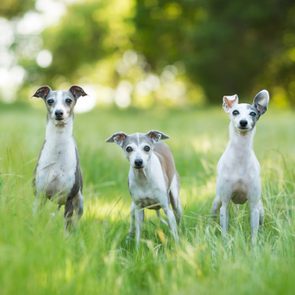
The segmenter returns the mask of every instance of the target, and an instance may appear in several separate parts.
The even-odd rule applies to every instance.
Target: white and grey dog
[[[68,90],[63,90],[53,91],[47,86],[43,86],[37,90],[33,96],[43,99],[47,108],[47,122],[45,139],[35,171],[34,185],[35,189],[35,210],[39,204],[44,202],[48,199],[56,200],[59,207],[65,205],[64,215],[66,228],[72,224],[73,213],[79,218],[83,213],[82,179],[79,162],[78,154],[73,134],[73,109],[79,97],[87,95],[80,86],[73,86]]]
[[[227,234],[229,215],[228,207],[230,200],[237,204],[244,204],[248,199],[250,208],[251,238],[253,244],[255,242],[259,226],[263,223],[264,213],[263,205],[261,199],[261,191],[260,166],[253,150],[253,140],[255,132],[255,127],[260,116],[266,112],[269,102],[269,94],[267,90],[262,90],[256,95],[252,104],[240,103],[237,95],[223,97],[223,107],[225,111],[230,117],[229,134],[230,132],[230,140],[225,151],[219,161],[217,169],[217,179],[216,196],[213,203],[212,212],[215,217],[220,208],[220,221],[223,236]]]
[[[157,210],[157,213],[160,218],[159,210],[162,208],[167,216],[169,227],[176,242],[179,240],[177,226],[181,219],[182,215],[182,209],[179,196],[179,184],[178,175],[175,166],[173,156],[168,146],[160,141],[168,138],[168,136],[158,131],[150,131],[147,133],[137,133],[129,135],[122,132],[115,133],[105,141],[110,142],[115,142],[121,147],[130,163],[130,167],[128,180],[129,190],[132,198],[131,211],[131,221],[129,235],[136,237],[136,245],[139,246],[141,230],[141,225],[144,218],[144,208]],[[170,208],[171,203],[172,209]]]

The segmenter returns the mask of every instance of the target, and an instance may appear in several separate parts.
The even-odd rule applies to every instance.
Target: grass
[[[190,294],[293,294],[295,287],[295,223],[294,218],[295,158],[294,113],[271,110],[259,121],[255,142],[255,150],[262,166],[263,198],[266,214],[265,223],[260,231],[258,244],[253,249],[250,245],[250,231],[248,206],[231,207],[229,238],[222,242],[219,225],[211,220],[209,214],[215,188],[215,166],[227,142],[227,118],[221,109],[199,110],[172,110],[138,111],[96,110],[90,113],[76,116],[75,130],[84,178],[85,213],[76,230],[68,238],[63,233],[63,215],[60,211],[53,217],[51,213],[56,211],[55,205],[49,202],[36,217],[32,215],[33,190],[31,184],[34,167],[43,141],[45,125],[45,110],[20,107],[6,107],[0,111],[0,294]],[[159,129],[170,135],[171,139],[167,142],[173,151],[182,183],[181,196],[184,209],[184,218],[180,229],[181,245],[175,246],[165,225],[160,224],[153,211],[148,213],[144,226],[141,249],[137,251],[125,239],[128,231],[130,198],[127,187],[128,164],[118,146],[105,144],[104,139],[119,129],[127,132],[146,131],[150,129]]]

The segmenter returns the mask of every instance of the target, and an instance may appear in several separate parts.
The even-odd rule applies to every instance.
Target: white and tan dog
[[[253,150],[253,140],[255,132],[255,127],[260,116],[266,112],[269,102],[269,94],[267,90],[262,90],[254,98],[253,104],[239,103],[237,95],[223,97],[223,107],[225,111],[230,117],[229,134],[230,132],[230,140],[226,149],[219,161],[217,169],[217,178],[216,197],[213,203],[212,212],[215,217],[220,207],[220,221],[223,236],[227,234],[229,214],[228,207],[230,200],[237,204],[244,204],[248,199],[250,208],[251,238],[253,243],[255,242],[259,225],[263,223],[264,211],[261,199],[261,191],[260,166]]]
[[[167,217],[170,229],[175,241],[179,241],[177,226],[181,219],[182,215],[182,209],[179,196],[179,183],[178,176],[172,154],[168,146],[159,141],[168,138],[168,136],[158,131],[149,131],[147,134],[139,133],[128,135],[122,132],[115,133],[105,141],[110,142],[115,142],[121,147],[130,163],[130,167],[128,180],[129,190],[132,198],[131,211],[131,221],[129,235],[132,236],[136,235],[136,245],[139,246],[141,231],[141,225],[144,218],[144,209],[156,209],[158,215],[161,208],[163,209]],[[171,203],[172,209],[170,208]]]
[[[34,181],[35,193],[35,203],[34,210],[36,211],[37,207],[47,199],[55,200],[59,206],[65,205],[64,215],[67,228],[72,224],[73,213],[80,217],[83,213],[82,178],[79,162],[78,154],[73,134],[73,113],[74,107],[79,97],[87,95],[80,86],[73,86],[68,90],[63,90],[53,91],[47,85],[39,88],[33,96],[35,97],[42,98],[46,106],[48,112],[47,117],[46,134],[45,139],[36,168]]]

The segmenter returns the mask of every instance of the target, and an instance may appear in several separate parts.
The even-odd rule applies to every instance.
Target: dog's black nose
[[[246,120],[241,120],[240,123],[241,128],[242,127],[246,127],[248,123]]]
[[[63,111],[61,110],[56,110],[55,113],[56,118],[58,118],[59,119],[63,117]]]
[[[133,162],[135,163],[135,167],[139,168],[142,167],[143,161],[142,159],[137,159]]]

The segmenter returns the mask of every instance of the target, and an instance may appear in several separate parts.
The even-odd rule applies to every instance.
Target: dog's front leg
[[[139,248],[141,233],[141,229],[142,223],[144,219],[144,209],[136,207],[135,206],[134,212],[135,222],[135,226],[136,244],[136,248]]]
[[[166,205],[163,209],[167,217],[168,221],[168,223],[169,227],[174,239],[177,243],[179,242],[179,238],[177,229],[177,225],[176,221],[175,216],[172,210],[167,203]]]
[[[220,223],[222,231],[222,236],[225,237],[227,237],[226,236],[228,229],[229,212],[228,209],[228,202],[224,202],[223,200],[220,210]]]
[[[259,204],[259,224],[260,226],[263,225],[264,219],[264,209],[262,201],[260,199]]]
[[[136,229],[135,224],[135,210],[136,208],[134,203],[132,201],[130,211],[130,226],[128,236],[128,238],[133,238],[135,234]]]
[[[221,202],[219,197],[220,196],[216,195],[215,199],[214,199],[212,207],[211,212],[213,218],[216,219],[218,210],[219,210],[221,206]]]
[[[253,246],[256,242],[257,235],[259,226],[260,214],[260,206],[259,202],[254,204],[252,203],[250,203],[250,215],[251,233],[251,240]]]

